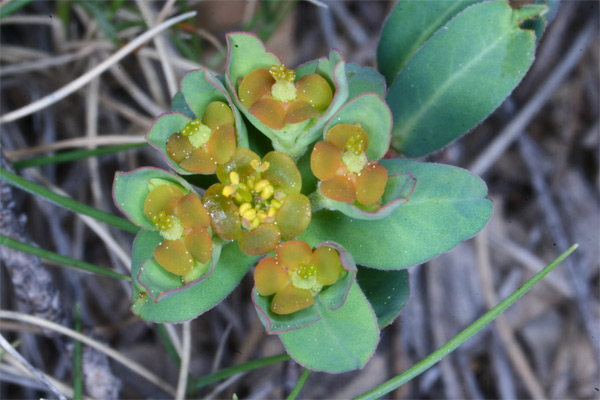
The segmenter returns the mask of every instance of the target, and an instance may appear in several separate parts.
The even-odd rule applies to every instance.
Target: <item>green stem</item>
[[[207,385],[243,372],[245,372],[260,368],[277,363],[289,360],[292,358],[286,354],[282,354],[251,361],[243,364],[221,370],[209,375],[203,377],[189,384],[196,389],[198,389]]]
[[[0,19],[5,17],[15,12],[26,5],[32,1],[33,0],[13,0],[0,8]]]
[[[499,303],[493,308],[456,336],[441,347],[404,372],[356,398],[357,400],[374,399],[381,397],[401,386],[415,377],[419,375],[431,367],[471,337],[511,305],[568,256],[579,246],[575,244],[557,258],[504,300]]]
[[[155,323],[155,327],[164,344],[168,354],[177,367],[179,368],[181,364],[180,358],[168,334],[164,324]]]
[[[66,265],[89,272],[127,281],[131,281],[130,277],[105,268],[100,267],[89,263],[58,254],[57,253],[24,243],[1,234],[0,235],[0,244],[19,251],[34,255],[40,258]]]
[[[81,159],[114,153],[147,146],[147,143],[135,143],[123,145],[102,147],[100,148],[89,150],[78,150],[59,153],[54,155],[37,157],[16,161],[12,165],[14,169],[19,170],[24,168],[75,161]]]
[[[82,345],[80,341],[76,340],[74,344],[73,372],[73,399],[78,400],[82,399]],[[80,304],[76,302],[75,309],[75,331],[79,333],[81,332],[81,315]]]
[[[42,186],[27,180],[3,168],[0,168],[0,179],[16,187],[38,196],[40,196],[55,204],[80,214],[86,215],[98,220],[128,232],[136,233],[141,229],[129,221],[121,217],[99,210],[95,208],[79,202],[68,197],[60,195]]]
[[[298,395],[302,389],[310,373],[310,369],[304,369],[304,370],[299,379],[296,385],[290,394],[287,398],[287,400],[295,400]]]

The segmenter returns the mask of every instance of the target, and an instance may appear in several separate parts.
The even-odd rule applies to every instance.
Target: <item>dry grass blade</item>
[[[183,345],[181,357],[181,364],[179,374],[176,396],[175,397],[176,400],[181,400],[185,399],[186,389],[187,391],[187,385],[191,355],[191,323],[192,322],[188,321],[183,324],[182,328],[183,338]]]
[[[53,93],[22,108],[8,113],[0,118],[0,124],[16,120],[41,110],[58,101],[59,101],[85,85],[93,79],[114,65],[148,40],[162,31],[179,22],[188,18],[195,16],[197,12],[189,12],[173,18],[147,31],[116,52],[107,59],[85,74],[74,80],[67,85]]]
[[[42,383],[53,393],[61,400],[66,400],[66,397],[48,380],[44,374],[43,374],[34,367],[10,345],[10,344],[0,333],[0,346],[4,348],[6,352],[19,362],[22,366],[26,368],[29,373]]]
[[[153,383],[170,395],[174,396],[176,392],[174,387],[138,363],[124,356],[119,352],[101,343],[71,329],[44,319],[17,312],[4,310],[0,310],[0,319],[15,320],[32,324],[63,334],[79,341],[104,353],[108,356],[119,362],[129,369]]]

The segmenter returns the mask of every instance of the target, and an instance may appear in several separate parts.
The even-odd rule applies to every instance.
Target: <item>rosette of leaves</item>
[[[270,139],[275,150],[283,152],[295,159],[302,155],[311,143],[318,139],[325,124],[347,99],[349,90],[345,67],[345,62],[338,51],[332,50],[328,58],[324,58],[304,64],[293,71],[285,67],[279,57],[266,49],[264,43],[254,35],[249,33],[231,33],[227,35],[228,51],[225,83],[235,104],[254,126]]]

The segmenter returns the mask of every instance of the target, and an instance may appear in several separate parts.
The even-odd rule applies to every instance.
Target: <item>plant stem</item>
[[[189,384],[196,389],[198,389],[209,384],[232,376],[240,373],[249,371],[277,363],[292,359],[289,355],[285,354],[278,355],[255,360],[232,367],[224,369],[203,377]]]
[[[82,345],[80,341],[76,340],[74,346],[73,371],[73,399],[76,400],[82,399]],[[75,331],[81,334],[81,315],[80,304],[76,302],[75,309]]]
[[[69,162],[94,156],[98,156],[147,146],[147,143],[133,143],[129,144],[113,146],[109,146],[88,150],[78,150],[60,153],[54,155],[37,157],[16,161],[12,164],[13,168],[17,170],[30,167]]]
[[[49,201],[55,204],[77,213],[89,216],[100,221],[108,224],[128,232],[136,233],[141,229],[127,220],[121,217],[99,210],[95,208],[79,202],[68,197],[60,195],[42,186],[28,180],[3,168],[0,168],[0,180],[5,181],[13,186],[44,198]]]
[[[292,391],[287,398],[287,400],[295,400],[298,395],[302,389],[311,371],[308,369],[304,369],[304,370],[299,379],[296,385]]]
[[[34,255],[43,259],[49,260],[57,263],[66,265],[89,272],[127,281],[131,281],[130,277],[105,268],[100,267],[80,260],[75,259],[19,241],[11,238],[4,235],[0,234],[0,244],[19,251]]]
[[[376,387],[369,391],[364,393],[356,398],[357,400],[374,399],[381,397],[401,386],[415,377],[419,375],[431,367],[471,337],[511,305],[568,256],[579,246],[575,244],[557,258],[504,300],[499,303],[493,308],[444,345],[404,372]]]

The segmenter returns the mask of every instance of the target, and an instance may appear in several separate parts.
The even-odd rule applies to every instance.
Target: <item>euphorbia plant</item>
[[[252,33],[228,33],[228,57],[224,76],[218,77],[203,69],[185,74],[171,112],[158,116],[147,138],[163,155],[177,175],[151,168],[116,174],[114,188],[115,202],[133,222],[144,228],[135,239],[132,262],[134,313],[144,319],[159,322],[178,322],[194,318],[222,301],[254,265],[255,286],[251,299],[268,333],[279,335],[289,355],[308,368],[330,372],[341,372],[363,367],[376,349],[380,329],[397,318],[407,294],[406,268],[436,256],[477,233],[489,219],[492,208],[484,182],[467,171],[449,166],[390,157],[390,146],[405,155],[422,155],[435,151],[473,127],[507,96],[530,65],[536,36],[520,27],[522,20],[539,17],[546,8],[532,5],[514,11],[503,1],[475,4],[452,2],[445,4],[447,19],[436,19],[426,2],[414,2],[405,11],[397,6],[385,27],[377,56],[385,78],[374,69],[346,63],[340,53],[333,49],[328,56],[290,69]],[[491,57],[501,57],[501,46],[512,58],[502,60],[504,74],[497,79],[486,102],[481,81],[466,78],[472,70],[482,72]],[[463,35],[483,18],[494,20],[488,27],[498,39],[485,49],[452,53],[449,47],[471,49],[474,45]],[[195,174],[214,175],[202,198],[191,185]],[[249,130],[270,139],[270,145],[247,138]],[[399,51],[395,46],[415,36],[417,43]],[[446,133],[440,116],[455,115]],[[417,26],[416,21],[427,21],[428,27]]]

